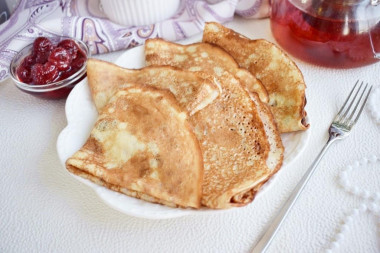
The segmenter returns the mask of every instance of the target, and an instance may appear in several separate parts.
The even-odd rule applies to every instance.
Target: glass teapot
[[[271,19],[271,27],[273,35],[280,45],[289,53],[303,60],[320,65],[335,68],[351,68],[371,64],[380,61],[380,0],[272,0]]]

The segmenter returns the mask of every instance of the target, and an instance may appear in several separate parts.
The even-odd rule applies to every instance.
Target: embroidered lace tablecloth
[[[308,113],[311,124],[311,135],[306,148],[298,159],[279,175],[275,183],[263,197],[246,207],[219,214],[190,216],[166,220],[146,220],[127,216],[105,205],[90,188],[73,179],[60,164],[56,151],[57,136],[66,125],[64,109],[65,101],[49,101],[41,100],[20,92],[8,78],[0,84],[0,162],[1,166],[0,189],[0,252],[224,252],[250,252],[294,187],[324,144],[327,138],[327,129],[333,117],[358,78],[379,86],[380,64],[349,70],[335,70],[318,67],[296,60],[305,77],[307,85]],[[380,170],[380,127],[367,106],[358,124],[348,138],[332,146],[287,218],[267,252],[380,252],[380,216],[379,212]],[[248,20],[237,17],[226,25],[251,38],[264,38],[274,42],[268,20]],[[122,52],[95,56],[113,62]]]

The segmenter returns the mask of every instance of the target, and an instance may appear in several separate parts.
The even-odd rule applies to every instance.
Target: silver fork
[[[329,129],[329,139],[321,151],[294,190],[269,227],[266,232],[261,238],[253,250],[252,253],[265,252],[267,248],[273,239],[281,225],[312,175],[317,167],[320,161],[332,143],[336,140],[342,139],[348,136],[353,127],[358,120],[362,112],[372,88],[372,86],[368,87],[368,83],[363,88],[363,81],[360,85],[358,89],[357,88],[359,81],[358,80],[349,95],[342,107],[334,119]]]

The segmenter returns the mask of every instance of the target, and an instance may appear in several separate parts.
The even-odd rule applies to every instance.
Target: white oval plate
[[[74,88],[67,99],[65,108],[68,125],[63,130],[60,134],[57,141],[57,150],[61,163],[65,168],[65,161],[84,145],[97,118],[98,114],[92,100],[89,88],[87,84],[87,77]],[[94,189],[100,198],[107,204],[113,208],[131,216],[150,219],[162,219],[173,218],[193,214],[197,214],[214,212],[222,212],[227,210],[212,210],[204,208],[199,210],[175,208],[171,208],[163,205],[151,203],[121,194],[113,191],[70,173],[73,177]],[[285,170],[291,162],[295,160],[305,147],[309,138],[309,131],[305,131],[285,134],[281,135],[285,148],[284,161],[281,170],[268,182],[257,195],[256,198],[261,197],[266,190],[273,184],[279,173]],[[144,47],[140,46],[129,50],[122,54],[116,61],[119,66],[130,68],[140,68],[144,66]]]

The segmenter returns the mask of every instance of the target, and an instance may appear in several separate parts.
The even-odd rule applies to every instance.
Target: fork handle
[[[308,181],[315,171],[320,161],[330,146],[330,144],[336,139],[330,138],[329,139],[305,174],[304,175],[301,180],[294,189],[290,196],[285,203],[265,233],[254,248],[252,253],[258,253],[265,252],[276,234],[278,230],[294,204],[303,190]]]

